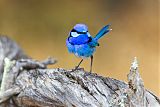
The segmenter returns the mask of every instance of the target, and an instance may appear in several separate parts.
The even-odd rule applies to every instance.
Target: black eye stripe
[[[72,29],[71,32],[77,32],[79,34],[85,34],[89,31],[84,32],[80,32],[74,29]]]
[[[74,29],[72,29],[71,32],[78,32]]]

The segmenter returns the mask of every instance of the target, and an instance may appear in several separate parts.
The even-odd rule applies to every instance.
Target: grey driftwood
[[[142,80],[139,74],[138,67],[138,63],[136,57],[131,65],[129,74],[128,75],[128,84],[122,81],[107,77],[103,77],[98,75],[94,73],[90,74],[82,69],[78,69],[77,71],[71,72],[71,70],[67,70],[60,68],[52,69],[48,69],[47,65],[56,63],[56,60],[50,58],[46,60],[42,61],[33,60],[26,55],[24,53],[16,43],[5,36],[0,36],[0,53],[1,57],[0,62],[0,72],[2,83],[1,81],[0,100],[0,107],[160,107],[160,102],[159,98],[146,89],[145,88]]]

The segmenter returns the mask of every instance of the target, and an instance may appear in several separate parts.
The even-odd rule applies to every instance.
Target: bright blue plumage
[[[93,38],[96,40],[100,39],[102,37],[112,29],[109,29],[110,24],[105,26],[98,32],[98,34]]]
[[[76,24],[72,30],[71,31],[68,38],[67,37],[66,43],[68,50],[70,53],[74,53],[77,56],[82,58],[81,62],[79,64],[75,69],[77,69],[83,60],[83,58],[86,58],[91,57],[91,66],[90,73],[91,71],[92,67],[93,55],[94,51],[95,53],[96,47],[97,46],[99,46],[98,40],[111,30],[110,28],[109,30],[109,26],[111,25],[107,25],[101,29],[98,33],[94,38],[92,37],[91,36],[88,31],[88,27],[84,24]]]
[[[87,34],[81,34],[77,37],[69,37],[68,40],[71,44],[75,45],[79,45],[83,44],[88,43],[89,39]]]

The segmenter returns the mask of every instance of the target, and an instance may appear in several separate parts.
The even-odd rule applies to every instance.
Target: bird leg
[[[77,66],[76,65],[75,69],[72,70],[72,72],[77,70],[82,62],[83,60],[82,58],[81,60]]]
[[[89,73],[85,73],[84,76],[85,77],[91,74],[92,73],[92,69],[93,59],[93,55],[89,58],[91,59],[90,68],[90,72]]]
[[[89,58],[91,58],[90,69],[90,73],[92,73],[92,69],[93,59],[93,55]]]

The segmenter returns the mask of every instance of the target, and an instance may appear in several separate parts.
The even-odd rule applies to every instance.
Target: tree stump
[[[104,77],[100,76],[95,73],[90,74],[82,69],[79,69],[73,72],[70,70],[66,70],[62,68],[52,69],[48,69],[47,65],[56,63],[56,60],[50,58],[46,60],[42,61],[33,60],[26,55],[24,53],[16,43],[5,36],[0,36],[0,48],[1,46],[0,52],[1,56],[0,63],[0,69],[1,75],[3,74],[1,85],[0,96],[0,107],[160,107],[160,99],[153,94],[144,87],[143,82],[139,74],[138,67],[138,63],[136,57],[131,65],[130,71],[128,75],[128,83],[108,77]]]

